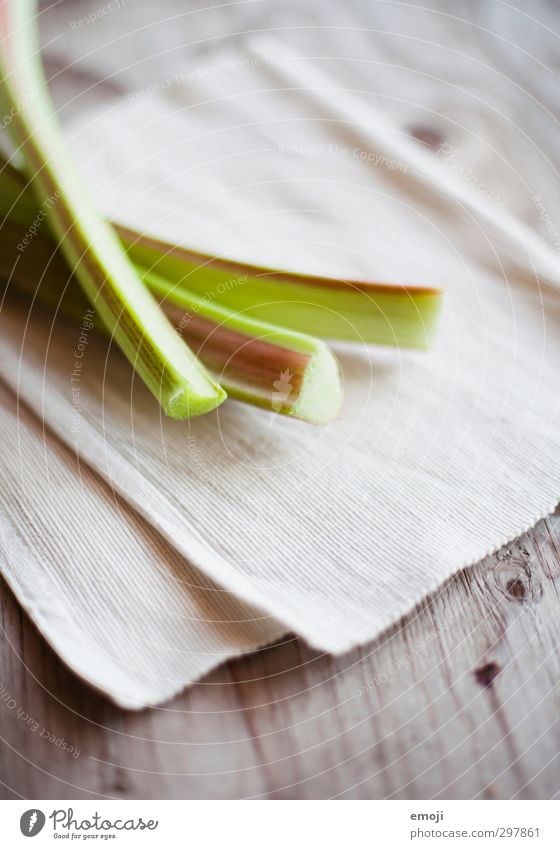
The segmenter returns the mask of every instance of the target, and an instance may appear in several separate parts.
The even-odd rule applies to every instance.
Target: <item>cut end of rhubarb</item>
[[[323,426],[332,422],[339,412],[343,396],[342,372],[336,357],[326,345],[319,343],[304,372],[299,394],[287,414],[315,425]]]
[[[401,347],[415,348],[421,350],[429,350],[436,332],[443,303],[444,292],[440,288],[415,294],[411,289],[410,306],[408,320],[403,322],[401,327],[397,321],[393,325],[396,329],[395,336]]]
[[[221,405],[227,399],[227,394],[220,386],[216,385],[216,390],[212,393],[205,395],[196,394],[185,389],[176,390],[166,401],[164,408],[166,415],[173,419],[180,420],[186,420],[206,414]]]

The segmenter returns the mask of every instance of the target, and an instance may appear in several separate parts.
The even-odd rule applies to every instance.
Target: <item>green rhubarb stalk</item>
[[[233,310],[242,310],[256,319],[329,339],[424,349],[429,347],[436,325],[442,299],[442,290],[432,286],[402,285],[339,279],[291,273],[209,256],[136,231],[114,221],[114,228],[137,266],[152,269],[160,276],[201,296],[213,295],[217,301]],[[38,208],[23,179],[15,170],[8,167],[0,170],[0,212],[24,223],[32,223]]]
[[[175,418],[186,418],[202,414],[216,407],[225,399],[226,393],[210,376],[174,328],[140,278],[110,225],[97,214],[85,189],[70,162],[48,94],[40,60],[35,0],[0,0],[0,96],[10,121],[10,133],[21,150],[37,204],[44,210],[66,258],[99,316],[138,373],[169,415]]]
[[[206,366],[215,374],[230,396],[243,401],[318,425],[326,425],[334,419],[339,410],[342,399],[341,374],[337,360],[327,345],[315,337],[252,318],[242,312],[235,312],[206,298],[202,298],[183,287],[178,287],[148,269],[144,277],[151,291],[160,297],[163,308]]]
[[[275,270],[224,259],[210,257],[147,235],[139,234],[121,225],[114,226],[136,265],[152,269],[180,287],[184,286],[201,295],[207,292],[216,293],[220,303],[232,309],[242,310],[252,317],[326,339],[358,343],[426,349],[430,346],[441,306],[442,292],[438,288],[410,286],[337,279]]]
[[[342,398],[341,376],[337,361],[326,344],[312,337],[249,318],[244,313],[236,313],[207,298],[202,298],[182,287],[178,287],[151,271],[143,271],[143,277],[178,331],[214,375],[230,396],[263,408],[319,425],[328,424],[337,414]],[[21,252],[26,227],[8,219],[0,229],[0,277],[9,281],[9,286],[73,317],[78,318],[83,315],[86,304],[80,290],[72,284],[72,273],[52,239],[45,233],[36,233]]]

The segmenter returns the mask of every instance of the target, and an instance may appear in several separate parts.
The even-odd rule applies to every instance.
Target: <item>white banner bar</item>
[[[401,849],[407,845],[423,847],[522,847],[526,849],[558,849],[560,845],[560,810],[558,802],[536,801],[451,801],[447,802],[379,801],[90,801],[0,801],[0,847],[55,845],[103,845],[172,848],[193,846],[197,849],[228,849],[239,846],[245,849],[296,849],[300,847],[338,849],[352,846],[358,849]]]

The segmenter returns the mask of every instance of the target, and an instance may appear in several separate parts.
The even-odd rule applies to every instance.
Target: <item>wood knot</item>
[[[423,126],[411,126],[408,131],[411,137],[412,137],[430,149],[438,151],[445,142],[445,138],[442,133],[437,130]]]
[[[511,578],[506,584],[506,589],[509,595],[517,599],[522,599],[526,597],[527,591],[524,582],[519,578]]]
[[[481,686],[485,688],[492,686],[495,679],[501,670],[499,663],[492,661],[485,664],[478,668],[474,671],[475,681]]]
[[[537,576],[533,574],[530,564],[523,558],[510,558],[499,561],[493,569],[493,577],[495,585],[501,594],[511,601],[521,604],[537,604],[541,599],[543,590],[541,582]]]

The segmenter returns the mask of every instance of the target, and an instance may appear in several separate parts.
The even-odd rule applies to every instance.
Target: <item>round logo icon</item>
[[[40,833],[44,826],[46,820],[45,815],[41,810],[35,809],[30,809],[22,814],[20,821],[20,829],[23,835],[29,837],[33,837]]]

